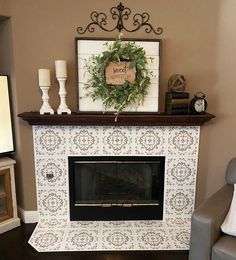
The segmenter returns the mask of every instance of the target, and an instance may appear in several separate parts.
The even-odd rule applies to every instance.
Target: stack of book
[[[189,108],[189,93],[187,92],[166,92],[166,93],[165,112],[168,114],[178,115],[179,114],[188,114]]]

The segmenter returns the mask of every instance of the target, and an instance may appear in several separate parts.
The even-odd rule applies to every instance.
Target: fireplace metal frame
[[[81,156],[72,156],[68,157],[69,161],[69,175],[70,207],[70,221],[81,220],[162,220],[163,218],[164,185],[165,161],[165,156],[91,156],[87,157]],[[141,204],[121,203],[117,202],[117,203],[92,204],[84,205],[80,204],[75,206],[74,176],[74,162],[79,160],[84,161],[105,161],[109,162],[114,161],[122,161],[126,162],[131,161],[159,161],[163,174],[160,174],[159,179],[160,186],[158,190],[159,196],[159,203]]]

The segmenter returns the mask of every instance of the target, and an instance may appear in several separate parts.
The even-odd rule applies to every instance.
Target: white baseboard
[[[18,215],[22,222],[27,223],[34,223],[38,222],[38,211],[27,211],[23,209],[19,206],[17,207],[18,209]]]

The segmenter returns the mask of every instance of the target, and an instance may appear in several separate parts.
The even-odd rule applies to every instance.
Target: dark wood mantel
[[[52,115],[48,114],[40,115],[39,112],[25,112],[18,115],[21,118],[26,121],[31,125],[106,125],[129,126],[200,126],[215,117],[214,115],[207,113],[199,115],[193,115],[189,114],[185,115],[168,115],[163,113],[159,114],[153,113],[145,113],[139,114],[135,113],[123,114],[119,115],[116,123],[114,114],[90,113],[73,113],[70,115],[64,114],[60,115],[56,114]]]

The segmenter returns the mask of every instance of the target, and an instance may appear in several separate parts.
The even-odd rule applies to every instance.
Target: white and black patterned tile
[[[104,127],[100,130],[102,130],[102,141],[101,145],[102,149],[102,154],[105,155],[121,155],[119,156],[126,155],[131,155],[132,153],[133,147],[132,132],[132,128],[130,127]]]
[[[185,228],[190,227],[191,223],[191,219],[190,215],[189,217],[180,216],[180,217],[173,216],[172,218],[166,218],[165,221],[165,226],[168,228],[179,228],[183,227]]]
[[[29,244],[35,248],[38,252],[46,252],[59,251],[62,244],[65,232],[65,229],[60,230],[50,229],[46,229],[48,230],[38,228],[38,229],[35,230],[29,241]]]
[[[167,230],[165,229],[157,228],[159,229],[138,229],[137,228],[136,233],[138,244],[139,251],[140,250],[170,250],[171,248],[171,246],[169,240],[169,234]]]
[[[189,250],[190,236],[190,232],[189,228],[174,228],[176,229],[171,229],[169,230],[170,234],[170,238],[173,244],[177,251],[178,250]]]
[[[48,218],[54,218],[56,217],[61,218],[68,219],[69,209],[68,197],[67,190],[62,190],[56,189],[58,190],[47,189],[49,190],[38,190],[38,207],[39,217],[43,219]]]
[[[101,228],[104,229],[119,229],[123,228],[127,229],[132,228],[133,224],[133,221],[124,221],[120,220],[122,221],[102,221],[101,224]]]
[[[61,188],[65,189],[67,186],[68,173],[67,166],[67,160],[62,158],[61,159],[55,158],[46,159],[46,158],[35,159],[36,169],[36,179],[38,188],[51,188],[49,187]]]
[[[197,171],[197,159],[195,158],[184,158],[182,157],[178,158],[174,157],[176,158],[167,158],[166,161],[166,173],[165,178],[166,182],[165,183],[165,187],[170,186],[177,188],[179,188],[184,186],[186,187],[191,186],[195,186]]]
[[[179,217],[180,216],[189,216],[192,214],[194,206],[194,189],[183,189],[185,188],[179,189],[171,189],[167,188],[166,190],[165,188],[165,218],[169,218],[171,216]]]
[[[69,220],[57,218],[53,218],[51,219],[41,219],[38,223],[37,228],[42,229],[66,229],[68,225],[70,222],[67,221]]]
[[[67,133],[67,128],[62,126],[58,127],[59,126],[49,126],[51,127],[43,126],[34,126],[34,139],[35,155],[38,156],[64,156],[66,153],[66,149],[67,145],[66,141]]]
[[[100,146],[100,132],[99,127],[95,126],[87,126],[89,127],[83,126],[84,127],[78,126],[70,126],[69,129],[69,154],[78,156],[79,155],[98,155]]]
[[[154,229],[154,230],[158,228],[163,228],[165,224],[164,221],[158,220],[137,220],[139,221],[134,221],[134,227],[137,228],[145,228]]]
[[[134,128],[135,148],[135,154],[140,155],[164,155],[165,151],[165,127],[136,127]]]
[[[67,226],[71,229],[80,229],[78,228],[85,229],[98,229],[99,227],[100,222],[98,221],[71,221],[70,223],[69,221],[69,226]]]
[[[65,241],[65,246],[63,251],[88,251],[97,250],[98,248],[98,240],[99,238],[97,229],[91,230],[90,228],[89,230],[85,229],[70,229],[67,233]]]
[[[168,150],[167,148],[168,155],[177,156],[184,156],[182,155],[189,156],[196,156],[198,155],[199,135],[199,127],[192,126],[186,127],[177,126],[173,126],[168,128],[167,139],[168,137]]]
[[[101,235],[101,246],[102,250],[134,250],[135,247],[133,233],[131,229],[127,229],[124,228],[120,229],[103,229]]]

